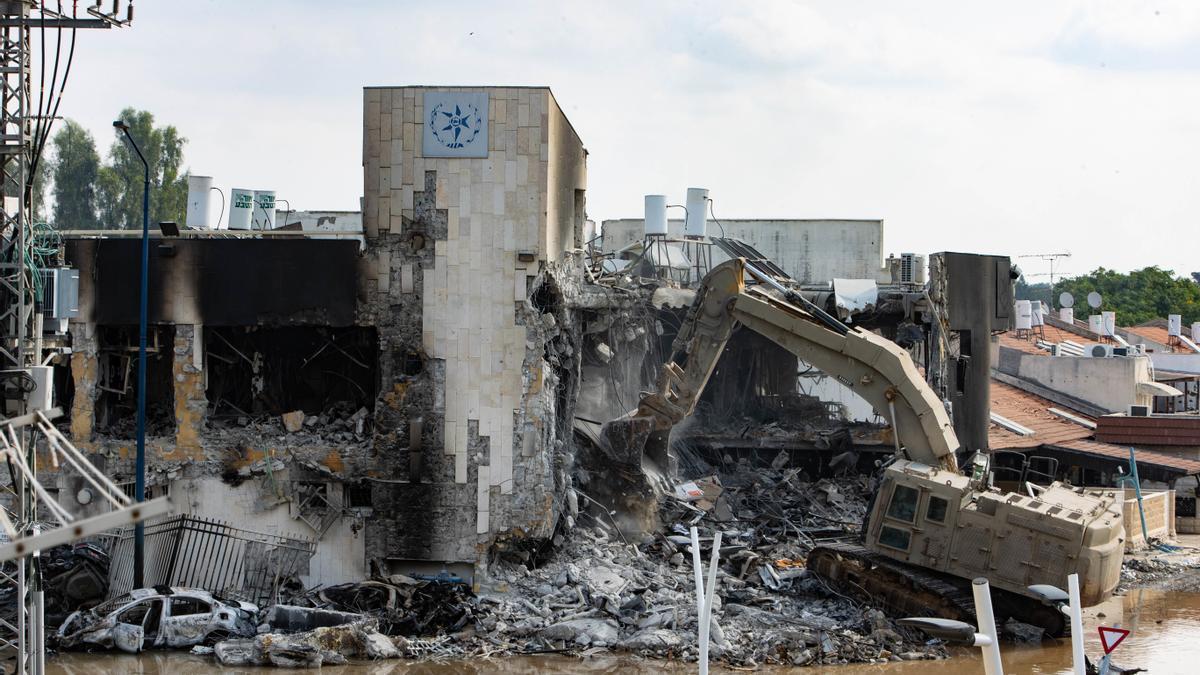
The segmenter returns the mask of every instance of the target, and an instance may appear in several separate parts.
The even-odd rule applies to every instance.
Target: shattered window
[[[944,522],[946,516],[948,505],[948,501],[939,497],[931,496],[928,505],[926,519],[935,522]]]
[[[207,602],[194,598],[176,597],[171,599],[171,615],[175,617],[200,614],[208,614],[212,612],[211,607]]]
[[[883,526],[880,534],[879,543],[882,545],[902,550],[907,550],[910,544],[911,532],[888,526]]]
[[[919,498],[919,493],[916,489],[898,484],[894,489],[892,498],[887,511],[887,517],[907,522],[914,522]]]
[[[117,620],[120,623],[141,626],[151,606],[149,601],[136,604],[124,610],[118,615]]]

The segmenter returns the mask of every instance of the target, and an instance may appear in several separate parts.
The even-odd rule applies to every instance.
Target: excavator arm
[[[641,418],[657,442],[665,443],[668,430],[691,414],[736,324],[759,333],[854,391],[890,422],[898,450],[905,458],[957,472],[956,450],[960,447],[945,409],[913,363],[908,353],[891,341],[863,329],[846,327],[814,307],[803,309],[804,299],[778,286],[788,297],[784,301],[756,286],[747,287],[744,280],[747,271],[768,283],[773,282],[740,259],[732,259],[714,268],[704,279],[675,343],[675,353],[661,371],[655,391],[644,395],[633,419]]]

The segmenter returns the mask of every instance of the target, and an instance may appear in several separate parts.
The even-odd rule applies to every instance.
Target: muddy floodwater
[[[1200,672],[1200,593],[1137,588],[1085,612],[1084,621],[1087,653],[1094,658],[1101,652],[1096,626],[1117,625],[1134,631],[1114,653],[1114,662],[1125,667],[1142,667],[1155,675]],[[695,664],[647,661],[624,657],[603,657],[584,660],[559,656],[514,657],[477,661],[415,662],[400,660],[321,668],[323,675],[449,675],[453,673],[482,674],[553,673],[630,675],[648,673],[695,673]],[[47,672],[54,675],[141,673],[145,675],[184,673],[251,673],[262,675],[272,670],[264,668],[222,668],[211,658],[171,652],[153,652],[141,655],[63,654],[47,662]],[[829,668],[763,668],[764,673],[801,673],[832,672],[836,675],[861,675],[886,673],[936,675],[983,672],[974,650],[963,650],[950,660],[890,663],[879,665],[854,665]],[[1070,674],[1070,644],[1065,641],[1058,644],[1046,643],[1039,647],[1006,646],[1003,652],[1005,671],[1010,674]],[[713,673],[736,672],[714,667]]]

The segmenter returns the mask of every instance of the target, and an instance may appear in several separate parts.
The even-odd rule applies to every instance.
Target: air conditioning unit
[[[1140,405],[1132,404],[1129,406],[1128,415],[1130,417],[1150,417],[1150,407],[1147,405]]]
[[[79,273],[77,269],[66,268],[41,269],[41,289],[40,308],[46,319],[67,319],[79,317]]]
[[[1125,348],[1129,356],[1143,356],[1146,354],[1145,349],[1145,344],[1133,344],[1129,345]]]
[[[1112,357],[1123,357],[1130,356],[1129,347],[1123,346],[1113,346],[1112,349]]]
[[[1088,346],[1087,350],[1085,354],[1090,357],[1095,358],[1113,357],[1113,348],[1111,345],[1099,344],[1093,344]]]
[[[912,253],[902,253],[900,257],[900,278],[901,282],[906,283],[921,284],[925,283],[925,256]]]

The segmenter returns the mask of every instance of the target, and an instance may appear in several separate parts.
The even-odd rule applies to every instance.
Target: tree
[[[1125,274],[1102,268],[1085,275],[1061,280],[1057,286],[1060,291],[1070,292],[1077,300],[1076,306],[1087,309],[1085,299],[1091,291],[1099,292],[1103,298],[1101,310],[1115,311],[1118,325],[1127,326],[1164,318],[1171,314],[1181,314],[1185,326],[1200,319],[1200,286],[1188,278],[1176,277],[1173,271],[1152,266]]]
[[[1054,306],[1058,303],[1050,296],[1054,295],[1049,283],[1042,283],[1028,284],[1024,276],[1017,279],[1016,288],[1016,294],[1015,299],[1022,300],[1040,300],[1045,303],[1049,308]]]
[[[186,176],[181,170],[183,158],[183,147],[186,141],[173,126],[155,127],[153,114],[127,107],[118,117],[130,127],[130,134],[137,143],[149,166],[151,186],[150,216],[151,222],[182,221],[185,212],[187,191]],[[120,130],[115,130],[116,138],[109,152],[109,164],[101,168],[97,177],[97,203],[102,227],[118,229],[139,229],[142,221],[143,164]]]
[[[53,138],[55,157],[53,164],[53,173],[55,201],[53,221],[61,229],[100,229],[100,223],[97,219],[97,180],[100,168],[100,159],[91,134],[79,124],[67,119]]]

